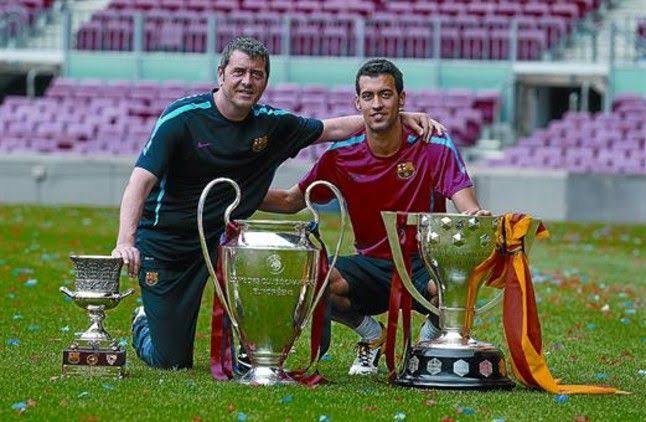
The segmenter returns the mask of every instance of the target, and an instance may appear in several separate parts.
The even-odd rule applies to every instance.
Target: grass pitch
[[[209,313],[213,291],[207,287],[199,319],[194,370],[165,371],[146,368],[128,345],[129,376],[123,380],[60,378],[61,350],[71,343],[75,331],[84,330],[89,323],[85,313],[58,293],[58,287],[74,281],[68,254],[108,254],[114,244],[117,228],[117,209],[104,209],[0,206],[0,363],[0,420],[11,420],[23,417],[35,420],[250,420],[332,421],[359,420],[507,420],[646,420],[643,404],[646,373],[643,297],[645,292],[646,226],[548,223],[552,238],[537,243],[531,257],[547,359],[553,374],[565,383],[609,384],[634,393],[628,396],[556,396],[519,387],[507,392],[458,392],[403,389],[386,384],[384,367],[379,377],[362,378],[346,374],[354,355],[355,334],[342,326],[334,326],[332,348],[319,367],[331,383],[314,389],[301,387],[261,388],[213,381],[208,368]],[[130,312],[138,301],[132,295],[108,314],[106,325],[111,333],[129,344]],[[505,348],[499,310],[475,320],[474,336]],[[287,365],[297,368],[306,362],[307,336],[300,339]],[[323,215],[324,236],[330,248],[335,243],[336,217]],[[135,281],[122,277],[122,290],[137,286]],[[351,238],[344,244],[344,253],[352,252]],[[412,330],[417,331],[422,320],[418,317]]]

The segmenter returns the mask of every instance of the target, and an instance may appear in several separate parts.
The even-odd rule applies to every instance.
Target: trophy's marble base
[[[116,350],[109,350],[86,348],[71,347],[63,350],[63,358],[62,371],[63,375],[98,376],[116,377],[121,378],[125,376],[126,353],[125,348],[121,347]]]
[[[514,387],[514,382],[507,377],[507,370],[503,353],[492,345],[484,344],[480,347],[438,345],[431,342],[423,342],[416,345],[407,353],[404,363],[404,368],[395,380],[394,384],[407,387],[441,389],[474,390],[510,389]]]
[[[280,368],[275,367],[257,366],[252,366],[251,369],[239,378],[236,380],[240,383],[248,385],[265,385],[269,386],[278,385],[293,385],[297,382],[293,379]]]

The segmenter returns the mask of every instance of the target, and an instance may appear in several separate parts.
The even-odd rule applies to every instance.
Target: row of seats
[[[440,30],[439,54],[444,58],[507,60],[511,52],[510,29],[467,28],[461,29],[444,27]],[[427,26],[405,29],[397,26],[380,28],[372,26],[365,29],[363,41],[364,55],[377,56],[419,58],[437,57],[434,40],[435,33],[432,24]],[[294,27],[290,30],[290,54],[316,56],[355,56],[358,52],[356,31],[336,26],[317,27],[313,25]],[[202,24],[189,26],[173,23],[159,25],[153,23],[144,25],[144,51],[157,51],[203,53],[207,51],[208,25]],[[107,24],[88,22],[80,30],[77,37],[77,48],[83,50],[97,50],[128,51],[133,49],[134,35],[134,24],[127,23]],[[532,22],[533,28],[519,28],[517,35],[517,60],[538,60],[547,48],[556,44],[567,30],[564,21],[544,21]],[[243,27],[228,23],[216,26],[216,50],[221,51],[228,42],[238,35],[253,36],[265,43],[272,54],[283,54],[283,28],[280,24],[270,28],[254,27]]]
[[[567,112],[561,120],[552,121],[546,129],[537,130],[528,137],[522,139],[514,146],[506,150],[503,158],[489,161],[489,165],[503,167],[542,168],[565,169],[572,172],[586,172],[624,174],[646,174],[646,98],[635,96],[618,97],[614,103],[612,112],[593,115],[586,112]]]
[[[284,18],[288,16],[291,23],[289,27],[290,54],[352,56],[359,52],[358,43],[367,56],[409,57],[420,58],[439,56],[434,49],[435,21],[440,23],[440,56],[444,58],[489,59],[510,59],[510,26],[514,20],[518,26],[517,60],[537,60],[545,50],[554,46],[568,34],[577,20],[598,6],[598,0],[525,2],[376,2],[357,0],[323,2],[311,1],[287,1],[293,8],[272,8],[273,2],[250,0],[239,1],[185,0],[159,1],[121,0],[111,3],[107,9],[97,12],[80,28],[76,38],[76,48],[84,50],[129,51],[133,49],[135,14],[142,13],[144,19],[143,46],[145,51],[206,52],[209,14],[216,16],[215,49],[219,52],[234,36],[247,35],[261,39],[274,54],[283,54]],[[368,13],[360,12],[366,8],[370,9]]]
[[[165,83],[116,81],[110,83],[99,80],[75,80],[60,78],[55,80],[43,97],[34,100],[23,97],[7,97],[0,108],[0,151],[7,152],[32,151],[42,153],[59,152],[123,154],[136,154],[148,138],[159,115],[168,104],[178,98],[212,89],[212,85],[169,81]],[[471,145],[478,139],[482,127],[495,121],[499,106],[499,94],[492,91],[474,93],[466,90],[433,91],[423,90],[409,92],[406,109],[425,111],[444,123],[458,144]],[[352,86],[331,88],[315,85],[280,84],[267,89],[261,101],[308,117],[322,118],[357,113],[353,105],[355,93]],[[322,151],[315,147],[301,153],[300,159],[314,160]]]
[[[351,12],[367,16],[378,11],[391,11],[404,14],[423,14],[427,15],[442,13],[456,15],[465,13],[479,15],[497,14],[511,16],[522,14],[541,16],[552,13],[570,18],[580,18],[599,7],[601,0],[527,0],[523,1],[485,0],[465,0],[461,1],[427,0],[370,1],[358,0],[244,0],[113,0],[108,7],[117,10],[137,10],[141,11],[160,10],[172,11],[189,10],[200,12],[218,11],[227,12],[240,10],[259,11],[276,11],[282,13],[302,12],[316,14],[323,12]]]

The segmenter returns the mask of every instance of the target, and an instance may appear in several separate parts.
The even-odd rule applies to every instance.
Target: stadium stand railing
[[[48,13],[54,4],[54,0],[20,0],[8,1],[2,0],[0,3],[0,46],[19,46],[23,45],[25,41],[33,32],[34,28],[41,20],[46,19]]]
[[[426,1],[301,1],[295,0],[259,1],[173,0],[160,2],[144,0],[113,0],[106,9],[94,14],[80,28],[76,35],[76,49],[88,50],[133,51],[136,34],[143,34],[143,51],[207,52],[210,44],[218,51],[237,34],[249,35],[263,40],[274,54],[333,56],[353,56],[357,55],[420,58],[438,58],[489,60],[539,60],[549,50],[559,47],[578,24],[595,12],[601,4],[601,0],[508,2],[465,1],[461,2]],[[210,35],[216,38],[212,44],[207,41]]]
[[[609,0],[532,0],[517,2],[508,1],[464,0],[459,2],[410,0],[385,1],[379,0],[162,0],[112,0],[106,8],[92,13],[77,11],[72,14],[68,27],[62,29],[69,33],[59,40],[42,41],[49,47],[69,38],[72,49],[96,51],[136,51],[139,45],[142,51],[159,51],[197,53],[216,53],[233,37],[242,34],[257,37],[265,42],[273,54],[327,56],[373,56],[483,60],[539,60],[557,57],[571,35],[593,22]],[[25,2],[46,0],[20,0]]]

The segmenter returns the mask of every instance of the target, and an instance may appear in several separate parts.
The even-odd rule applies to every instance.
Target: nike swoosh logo
[[[205,143],[199,142],[197,144],[197,148],[202,149],[207,147],[211,145],[209,143]]]

